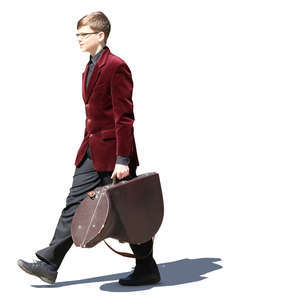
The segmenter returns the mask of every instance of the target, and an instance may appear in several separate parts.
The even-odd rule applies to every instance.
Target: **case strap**
[[[147,255],[145,256],[139,256],[129,253],[125,252],[121,252],[114,249],[104,240],[105,244],[113,251],[118,254],[122,256],[127,257],[139,259],[143,259],[149,256],[153,251],[154,237],[152,237],[152,245],[151,249]]]

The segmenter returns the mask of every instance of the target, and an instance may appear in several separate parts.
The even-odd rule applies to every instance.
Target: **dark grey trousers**
[[[98,172],[93,167],[89,149],[89,147],[84,159],[79,166],[76,167],[72,185],[70,192],[67,198],[65,207],[62,211],[53,237],[48,247],[40,250],[35,253],[37,257],[41,260],[51,264],[58,268],[61,264],[64,257],[72,245],[73,241],[71,235],[71,229],[72,219],[78,206],[87,195],[87,192],[97,187],[112,183],[111,175],[113,171],[105,172]],[[152,239],[143,244],[129,244],[134,254],[143,256],[150,252],[153,242]],[[129,180],[137,176],[136,173],[136,169],[130,171],[129,176],[125,177],[124,180]],[[151,259],[152,254],[144,261]]]

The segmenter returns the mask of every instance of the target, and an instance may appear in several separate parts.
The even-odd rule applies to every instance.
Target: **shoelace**
[[[44,264],[46,263],[40,260],[34,259],[33,262],[35,264]]]
[[[34,259],[32,264],[32,268],[36,269],[37,268],[42,265],[45,264],[43,261],[37,260]]]
[[[33,259],[33,263],[32,267],[36,268],[42,265],[46,266],[50,271],[56,271],[57,273],[57,268],[55,266],[47,264],[47,263],[40,260]]]

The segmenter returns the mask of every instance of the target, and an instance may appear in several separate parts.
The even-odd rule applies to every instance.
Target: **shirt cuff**
[[[130,161],[130,157],[124,156],[120,156],[118,155],[117,157],[116,164],[121,164],[126,165],[128,166]]]

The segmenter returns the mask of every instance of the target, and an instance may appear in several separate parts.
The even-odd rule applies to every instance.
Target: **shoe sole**
[[[18,261],[17,263],[20,268],[27,273],[31,275],[35,276],[39,278],[43,281],[49,284],[54,284],[55,282],[56,281],[52,281],[45,277],[36,275],[37,274],[34,274],[24,267],[22,263]]]
[[[138,283],[140,282],[136,282],[136,283],[128,281],[129,282],[124,282],[119,280],[119,284],[127,286],[133,286],[148,285],[155,284],[160,282],[160,279],[156,279],[158,280],[153,280],[142,282]]]

